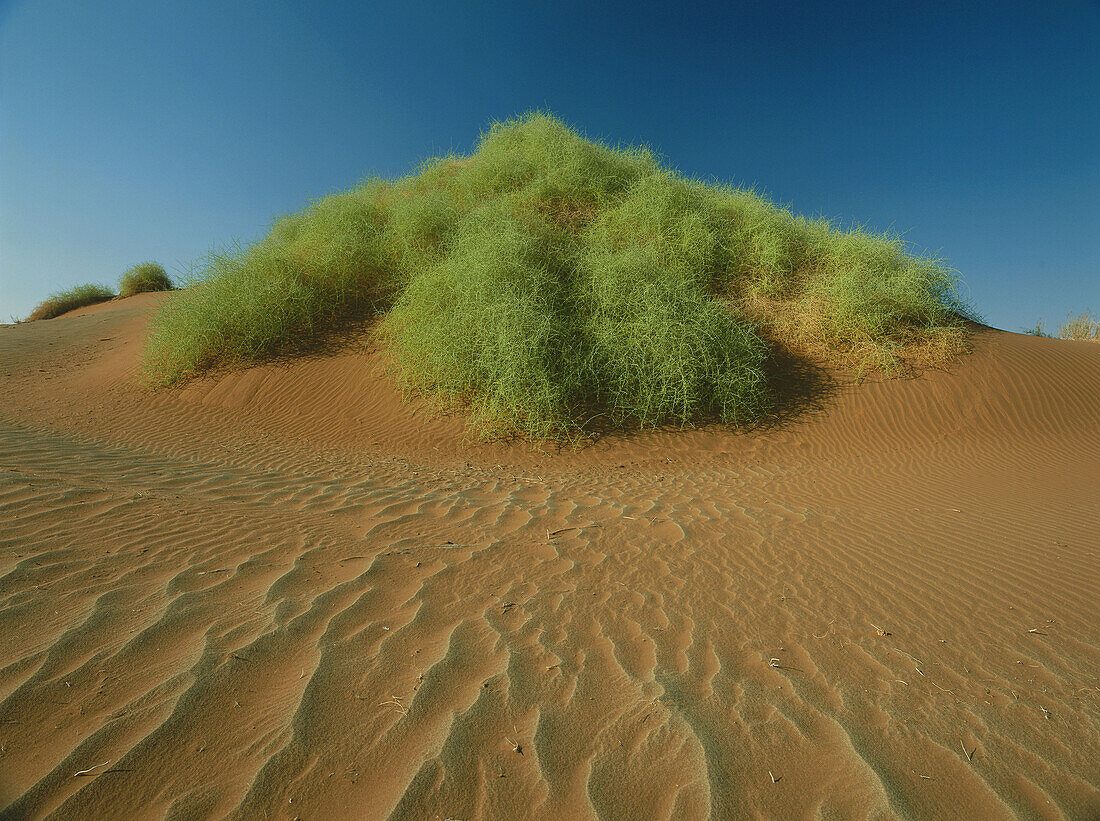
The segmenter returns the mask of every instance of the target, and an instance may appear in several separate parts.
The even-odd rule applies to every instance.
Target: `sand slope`
[[[153,394],[133,384],[145,320],[163,295],[142,295],[44,322],[0,328],[0,802],[2,818],[753,818],[1091,818],[1100,810],[1100,346],[984,331],[952,372],[857,385],[837,380],[785,424],[737,434],[719,429],[606,437],[579,452],[464,442],[461,421],[400,397],[384,376],[385,356],[359,349],[229,373]]]

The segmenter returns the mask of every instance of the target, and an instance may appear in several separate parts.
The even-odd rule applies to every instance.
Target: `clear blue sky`
[[[24,315],[49,292],[89,280],[111,284],[132,263],[154,258],[178,273],[215,245],[258,239],[272,218],[372,174],[401,175],[425,157],[450,150],[468,151],[486,123],[541,106],[595,138],[651,145],[684,173],[755,186],[801,213],[903,232],[918,248],[939,252],[962,273],[976,307],[992,325],[1013,330],[1042,318],[1055,325],[1071,310],[1100,309],[1100,8],[1097,2],[829,3],[612,3],[335,3],[0,0],[0,319]]]

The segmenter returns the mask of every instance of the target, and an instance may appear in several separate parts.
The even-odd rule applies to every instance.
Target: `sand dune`
[[[385,376],[385,354],[359,347],[227,373],[152,394],[134,383],[145,322],[162,295],[139,295],[44,322],[0,327],[0,803],[1,818],[901,818],[1094,818],[1100,805],[1100,346],[983,330],[951,371],[858,384],[838,378],[784,423],[737,433],[719,428],[607,436],[577,451],[465,440],[461,420],[400,396]]]

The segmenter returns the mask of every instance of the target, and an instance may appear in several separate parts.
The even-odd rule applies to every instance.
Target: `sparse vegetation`
[[[1066,340],[1100,342],[1100,322],[1087,310],[1079,314],[1069,314],[1065,323],[1060,326],[1057,336],[1046,329],[1043,320],[1039,320],[1033,328],[1024,329],[1022,333],[1045,338],[1058,338]]]
[[[1089,310],[1077,315],[1069,314],[1066,323],[1061,326],[1059,332],[1059,338],[1080,341],[1100,342],[1100,322],[1093,316]]]
[[[1046,329],[1044,321],[1040,319],[1033,328],[1026,328],[1022,329],[1022,333],[1043,338],[1055,338],[1053,334]]]
[[[566,436],[597,415],[625,425],[753,420],[766,406],[771,349],[858,368],[895,367],[908,357],[941,362],[961,347],[967,310],[957,295],[955,274],[938,260],[910,255],[901,239],[799,217],[750,191],[703,183],[662,168],[648,148],[614,148],[586,140],[551,116],[536,113],[490,127],[471,156],[430,159],[414,174],[396,181],[371,180],[276,221],[268,235],[250,247],[212,253],[154,320],[144,362],[154,384],[176,382],[211,366],[247,362],[309,346],[342,322],[378,314],[380,331],[406,387],[471,409],[471,425],[480,433],[515,431],[538,437]]]
[[[54,293],[34,308],[31,314],[27,317],[27,321],[50,319],[61,315],[72,310],[112,299],[114,294],[109,287],[96,284],[83,284],[68,290]]]
[[[120,279],[119,288],[119,296],[127,297],[144,292],[173,290],[172,282],[165,270],[159,263],[152,261],[147,261],[134,266],[127,270]]]

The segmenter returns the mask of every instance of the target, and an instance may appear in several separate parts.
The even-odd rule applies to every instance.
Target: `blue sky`
[[[1100,4],[1095,2],[961,3],[667,3],[483,3],[73,2],[0,2],[0,320],[23,316],[49,292],[91,280],[114,285],[124,268],[150,258],[179,273],[212,247],[259,238],[272,218],[372,174],[398,176],[433,154],[470,150],[486,123],[534,108],[548,109],[589,135],[617,143],[647,143],[684,173],[754,186],[800,213],[902,232],[917,248],[939,253],[961,272],[974,305],[990,324],[1015,331],[1042,318],[1054,326],[1070,311],[1100,308]]]

